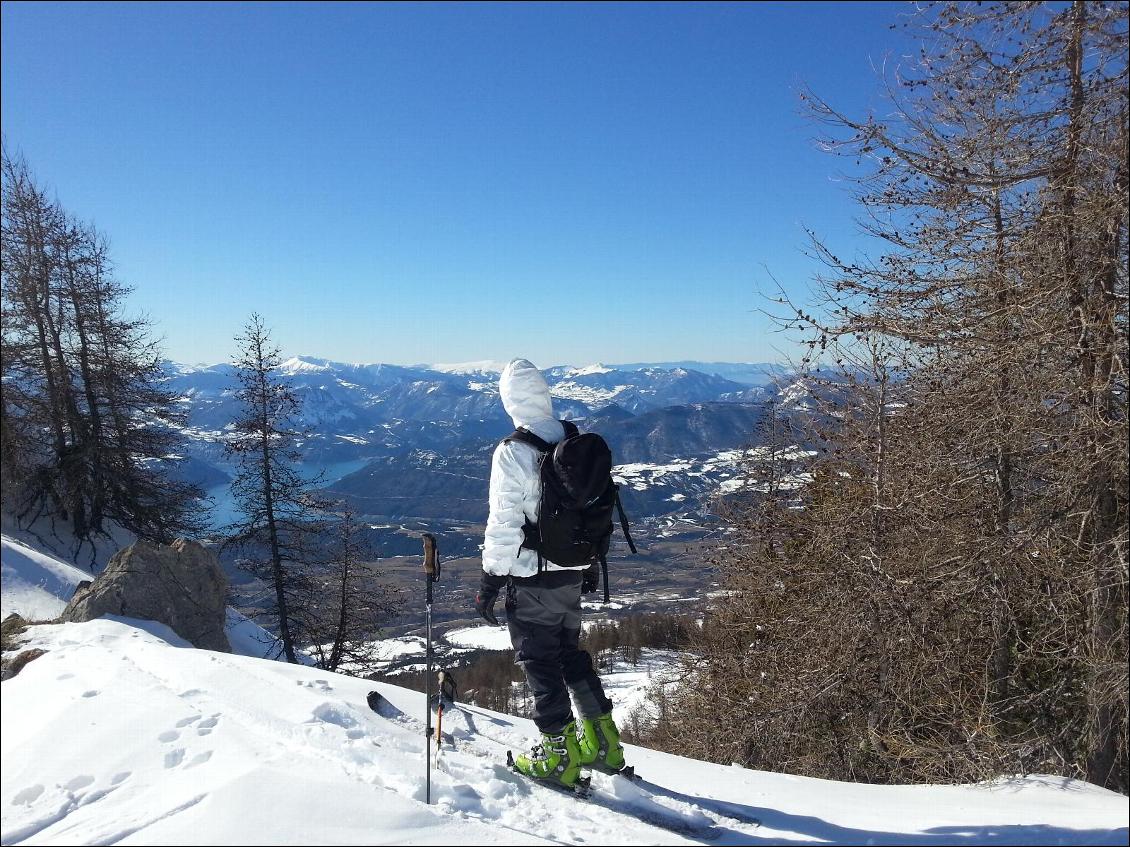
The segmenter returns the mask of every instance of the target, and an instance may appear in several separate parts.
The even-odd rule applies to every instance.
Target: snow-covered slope
[[[1,535],[0,543],[0,619],[16,611],[27,620],[46,620],[55,618],[62,612],[75,587],[80,581],[94,579],[91,574],[6,535]]]
[[[28,621],[52,620],[61,614],[79,582],[93,579],[92,574],[3,533],[0,538],[0,620],[15,612]],[[248,618],[229,607],[225,627],[229,642],[237,654],[260,658],[276,658],[280,648],[276,638]]]
[[[597,774],[593,800],[582,802],[533,785],[508,771],[503,761],[506,749],[519,749],[534,732],[530,722],[470,707],[444,715],[446,742],[431,774],[433,805],[425,805],[424,698],[417,692],[281,663],[192,649],[162,626],[118,620],[39,627],[28,644],[50,651],[3,685],[3,773],[0,789],[3,843],[323,844],[681,844],[709,840],[722,844],[807,841],[886,844],[933,843],[1117,844],[1126,842],[1126,798],[1085,784],[1035,776],[990,786],[881,787],[835,783],[702,763],[631,747],[627,756],[651,782],[639,785]],[[366,708],[366,694],[375,688],[388,701],[378,714]]]
[[[193,649],[162,625],[120,618],[30,628],[27,645],[49,651],[3,684],[0,837],[3,844],[669,844],[699,843],[736,844],[820,842],[847,844],[1126,844],[1127,798],[1090,785],[1051,777],[1020,778],[983,786],[869,786],[817,780],[708,764],[632,746],[627,757],[649,781],[639,784],[596,773],[592,800],[580,801],[531,783],[507,770],[504,753],[524,747],[535,730],[529,721],[467,706],[444,714],[442,751],[431,768],[432,805],[425,804],[424,696],[406,689],[273,661]],[[384,698],[376,713],[368,708],[365,696],[375,688]]]

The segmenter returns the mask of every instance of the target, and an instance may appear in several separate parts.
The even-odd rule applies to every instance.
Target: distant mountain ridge
[[[349,364],[308,356],[296,356],[283,361],[279,369],[304,402],[297,423],[317,429],[321,435],[342,434],[368,441],[379,440],[387,434],[378,430],[403,421],[509,423],[497,392],[497,378],[484,371],[457,365],[443,366],[453,370],[381,364]],[[674,405],[703,402],[750,402],[761,398],[745,384],[689,368],[646,368],[627,370],[597,366],[579,368],[557,366],[544,371],[555,401],[555,409],[561,417],[581,419],[612,403],[634,414]],[[218,435],[237,413],[235,369],[230,364],[191,367],[167,363],[167,387],[181,396],[188,410],[190,438],[208,431]]]
[[[791,369],[786,365],[775,363],[751,363],[707,362],[690,360],[680,361],[620,364],[609,366],[620,370],[661,369],[661,370],[684,369],[695,370],[703,373],[722,377],[747,386],[766,386],[788,374]]]
[[[491,449],[514,427],[498,394],[498,361],[428,366],[343,363],[311,356],[294,356],[282,362],[278,370],[302,402],[296,425],[311,432],[302,449],[310,469],[324,470],[333,493],[350,498],[359,514],[388,517],[479,521],[484,519]],[[636,466],[624,499],[640,517],[702,506],[703,498],[734,473],[731,460],[718,458],[750,443],[767,401],[778,397],[786,383],[753,385],[679,364],[674,367],[589,365],[581,367],[558,365],[544,370],[557,414],[605,435],[619,464]],[[222,449],[232,420],[239,414],[235,368],[229,364],[189,367],[168,362],[166,387],[178,394],[188,414],[186,459],[178,473],[207,485],[221,499],[231,470]],[[764,366],[730,363],[733,372],[748,380],[753,369],[765,376]]]
[[[578,368],[571,366],[552,366],[550,370],[562,371],[571,370],[578,374],[585,373],[606,372],[610,370],[621,371],[687,369],[710,375],[722,377],[747,386],[766,386],[791,371],[788,365],[771,362],[708,362],[696,360],[681,360],[676,361],[623,363],[617,364],[596,364]],[[506,361],[494,360],[449,364],[418,365],[413,367],[428,368],[451,373],[478,374],[499,374],[506,365]]]

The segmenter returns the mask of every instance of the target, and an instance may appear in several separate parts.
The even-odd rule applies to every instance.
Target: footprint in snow
[[[13,798],[12,805],[31,805],[44,793],[44,786],[40,784],[36,784],[25,788],[18,792]]]
[[[357,725],[357,721],[347,712],[343,710],[335,704],[324,703],[313,710],[313,715],[315,719],[338,726],[344,729],[349,729],[353,728]]]
[[[213,754],[213,751],[209,750],[196,755],[185,764],[185,768],[191,768],[205,763],[210,760]]]
[[[67,791],[77,791],[90,785],[94,782],[94,776],[82,774],[75,777],[62,785]]]
[[[185,750],[182,748],[177,748],[165,754],[164,759],[164,767],[167,769],[171,769],[180,765],[184,758],[185,754]]]
[[[448,792],[442,802],[458,811],[473,814],[484,814],[482,795],[473,787],[465,783],[457,783],[451,785],[447,790]]]
[[[97,696],[100,692],[99,690],[93,689],[92,690],[88,690],[84,692],[81,696],[84,698],[91,698]]]
[[[160,733],[157,738],[160,742],[167,743],[177,740],[180,736],[180,733],[174,730],[171,730]]]
[[[210,734],[212,730],[218,723],[219,713],[201,721],[197,726],[197,735],[204,736]]]
[[[191,724],[200,719],[200,715],[193,715],[180,720],[175,724],[176,728],[183,728]]]

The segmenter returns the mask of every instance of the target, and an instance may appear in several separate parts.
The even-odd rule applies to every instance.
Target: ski
[[[708,818],[708,823],[703,824],[687,820],[673,810],[651,811],[636,807],[623,805],[618,799],[593,786],[591,775],[579,778],[575,786],[568,786],[548,780],[534,778],[517,770],[514,764],[513,752],[507,750],[507,765],[509,770],[527,782],[576,799],[581,799],[619,814],[625,815],[652,826],[677,834],[707,841],[719,838],[725,831]]]
[[[407,715],[401,710],[392,704],[377,691],[370,691],[367,696],[367,704],[370,710],[382,717],[403,724],[419,724],[418,720]],[[444,732],[440,737],[454,749],[456,745],[454,733]]]
[[[651,796],[662,796],[678,802],[682,802],[697,806],[705,811],[723,818],[759,828],[762,824],[761,818],[744,813],[739,804],[687,795],[663,787],[650,782],[635,772],[633,766],[626,766],[619,771],[608,774],[629,780]]]
[[[579,777],[573,785],[568,785],[550,780],[532,777],[518,770],[511,751],[507,749],[507,765],[511,771],[536,784],[579,799],[590,799],[592,795],[591,782],[591,776]]]
[[[369,709],[382,717],[390,719],[403,717],[404,713],[393,705],[377,691],[369,691],[366,698]]]
[[[515,769],[513,753],[510,746],[513,742],[484,733],[474,726],[471,737],[506,749],[506,770],[521,777],[521,781],[554,791],[559,794],[588,802],[670,832],[708,841],[718,838],[729,830],[725,829],[728,821],[760,827],[761,821],[745,812],[739,805],[682,794],[647,781],[630,765],[612,773],[587,765],[582,766],[585,773],[581,789],[531,777]],[[407,715],[392,704],[378,692],[372,691],[367,698],[369,708],[378,715],[404,725],[415,727],[421,723],[417,718]],[[610,779],[619,778],[632,784],[637,800],[625,802],[610,792],[607,784],[599,785],[591,778],[594,772]],[[703,820],[689,819],[655,801],[658,796],[697,808]],[[496,756],[464,743],[461,747],[463,752],[497,762]],[[459,704],[449,704],[450,709],[468,716],[482,718]],[[444,741],[456,741],[445,732]],[[652,808],[640,808],[643,803]]]

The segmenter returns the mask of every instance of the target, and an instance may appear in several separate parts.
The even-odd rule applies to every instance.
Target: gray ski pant
[[[574,718],[569,695],[574,699],[580,717],[593,718],[610,711],[613,704],[606,696],[589,654],[578,647],[581,625],[581,575],[579,571],[546,571],[538,576],[510,579],[506,603],[508,627],[515,653],[515,660],[523,669],[534,700],[533,719],[541,732],[556,735]]]

